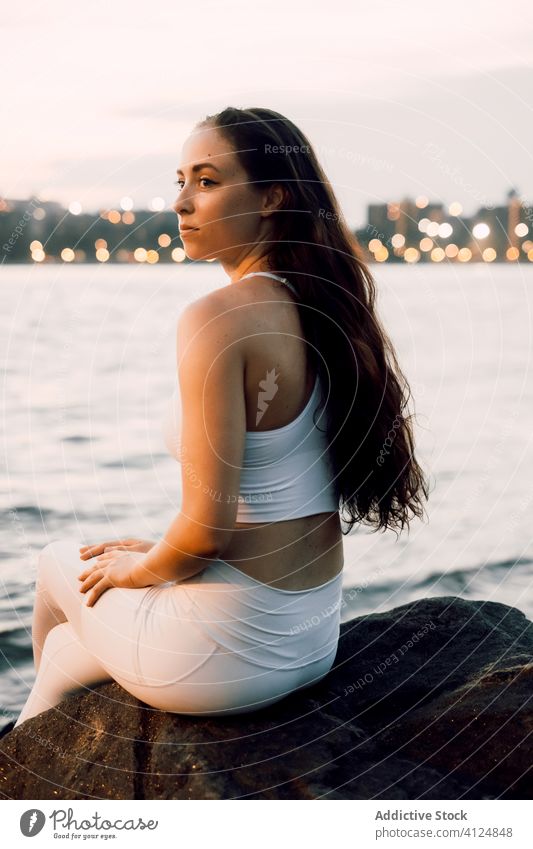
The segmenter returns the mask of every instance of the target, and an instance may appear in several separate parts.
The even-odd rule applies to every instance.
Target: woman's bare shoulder
[[[257,286],[235,283],[226,285],[210,292],[190,302],[186,308],[201,312],[216,314],[221,317],[226,317],[233,322],[241,319],[250,320],[250,312],[239,308],[246,305],[255,303],[259,297],[264,297],[264,293]]]
[[[229,335],[236,332],[240,335],[240,329],[250,317],[250,313],[240,308],[246,303],[250,303],[250,293],[228,291],[234,287],[229,285],[208,293],[188,303],[180,313],[178,321],[178,328],[190,325],[198,326],[198,322],[202,324],[203,331],[207,333],[211,332],[219,335],[222,329]]]

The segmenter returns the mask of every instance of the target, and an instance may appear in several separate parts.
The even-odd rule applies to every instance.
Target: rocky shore
[[[60,706],[23,723],[0,740],[0,797],[7,799],[428,799],[530,799],[533,779],[532,706],[533,684],[533,625],[521,611],[503,604],[450,597],[426,598],[383,613],[355,618],[343,624],[335,666],[323,682],[260,711],[226,718],[190,717],[160,712],[143,705],[114,682],[68,696]]]

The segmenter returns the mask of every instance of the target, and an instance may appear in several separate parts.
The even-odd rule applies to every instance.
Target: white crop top
[[[323,409],[316,415],[316,426],[312,417],[320,398],[320,383],[317,375],[310,399],[299,415],[285,426],[265,431],[246,431],[236,521],[240,523],[257,523],[289,520],[325,512],[333,512],[339,509],[326,429],[326,416]],[[168,450],[176,460],[180,462],[181,424],[181,402],[178,386],[170,399],[162,424],[163,436]],[[278,276],[265,272],[260,272],[273,277]],[[289,285],[285,278],[277,278]],[[255,272],[240,279],[260,273]]]

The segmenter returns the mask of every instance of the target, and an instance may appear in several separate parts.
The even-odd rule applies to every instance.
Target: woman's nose
[[[173,205],[172,207],[177,216],[178,215],[182,214],[183,208],[183,204],[180,200],[176,200]]]
[[[192,206],[191,199],[183,195],[183,191],[179,193],[172,207],[176,214],[181,214],[184,212],[189,215],[192,211]]]

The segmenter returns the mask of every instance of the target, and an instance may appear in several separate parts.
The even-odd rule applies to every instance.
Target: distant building
[[[512,247],[519,248],[522,240],[516,233],[516,228],[521,222],[522,204],[516,191],[514,188],[509,191],[507,196],[508,202],[508,213],[506,230],[508,245]]]
[[[189,262],[179,235],[176,214],[170,210],[116,209],[102,210],[93,214],[83,213],[76,203],[66,209],[59,203],[34,196],[27,199],[0,198],[0,262]],[[432,202],[424,196],[367,205],[367,224],[353,231],[367,260],[380,262],[503,261],[533,261],[533,210],[520,198],[516,189],[510,188],[504,204],[494,207],[483,207],[471,216],[462,216],[462,205],[455,200],[448,208],[441,202]]]

